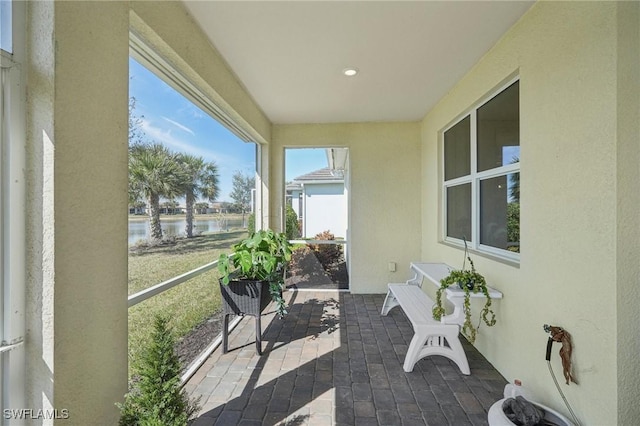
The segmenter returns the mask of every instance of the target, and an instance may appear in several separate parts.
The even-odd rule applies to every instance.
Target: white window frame
[[[26,191],[25,177],[26,161],[26,92],[25,87],[26,75],[24,70],[26,2],[12,1],[12,52],[0,51],[0,162],[0,375],[0,410],[3,414],[5,409],[19,409],[25,407],[25,317],[26,245],[25,241]],[[12,424],[12,419],[6,419],[8,424]]]
[[[266,227],[263,212],[268,210],[268,206],[264,196],[262,185],[264,147],[260,142],[261,136],[246,124],[234,117],[228,112],[233,110],[222,98],[212,98],[206,94],[188,78],[154,49],[153,45],[149,43],[136,30],[130,30],[129,37],[129,52],[130,56],[165,83],[184,96],[196,106],[234,134],[242,141],[255,144],[256,150],[255,191],[253,203],[255,210],[254,214],[256,231]]]
[[[447,235],[447,189],[456,186],[467,183],[471,184],[471,241],[467,241],[469,249],[498,259],[516,263],[520,262],[520,253],[485,245],[480,243],[480,182],[492,178],[506,176],[515,173],[520,173],[520,162],[506,165],[479,172],[477,168],[477,110],[513,84],[519,81],[521,77],[517,76],[510,79],[493,90],[462,115],[443,129],[440,133],[441,154],[440,158],[441,164],[442,199],[441,212],[442,223],[441,238],[443,242],[463,248],[465,241]],[[470,117],[470,174],[445,181],[445,161],[444,134],[467,117]]]

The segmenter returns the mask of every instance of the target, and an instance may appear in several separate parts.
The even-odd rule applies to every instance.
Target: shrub
[[[287,205],[286,208],[285,231],[287,238],[291,240],[300,237],[300,233],[298,217],[291,205]]]
[[[248,217],[247,229],[249,234],[250,235],[254,233],[255,233],[255,213],[251,213]]]
[[[180,374],[181,366],[178,357],[174,352],[175,341],[169,326],[169,317],[156,315],[154,319],[154,328],[149,345],[144,350],[134,366],[137,379],[129,393],[125,397],[124,404],[117,404],[121,411],[120,426],[145,426],[149,425],[180,426],[185,426],[199,408],[197,402],[191,401],[185,391],[180,386]]]
[[[324,265],[329,265],[340,261],[342,257],[342,246],[335,244],[313,244],[309,246],[314,252],[319,262]],[[316,240],[335,240],[335,236],[328,230],[314,236]]]

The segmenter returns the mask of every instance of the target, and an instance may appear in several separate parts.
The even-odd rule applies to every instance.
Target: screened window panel
[[[477,109],[477,166],[479,172],[519,162],[520,154],[519,127],[519,82],[516,82]]]
[[[462,185],[452,186],[447,188],[447,236],[452,238],[465,239],[470,242],[472,238],[471,229],[471,184],[467,183]]]
[[[520,239],[519,235],[520,225],[519,202],[520,198],[519,173],[514,173],[480,181],[480,243],[489,246],[514,252],[519,252]]]
[[[470,138],[470,117],[468,116],[444,133],[445,181],[468,175],[470,174],[471,157]]]

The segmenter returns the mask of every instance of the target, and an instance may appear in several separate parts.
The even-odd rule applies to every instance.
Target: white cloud
[[[179,123],[164,116],[161,116],[161,118],[177,127],[182,130],[194,136],[195,136],[195,133],[189,128]]]
[[[144,132],[152,141],[161,143],[174,151],[181,152],[203,157],[206,161],[213,161],[217,159],[218,155],[213,151],[201,148],[188,143],[173,135],[171,130],[154,126],[150,121],[143,119],[141,125],[141,127]]]
[[[155,126],[148,119],[143,119],[141,123],[141,127],[144,132],[152,141],[161,143],[174,151],[185,153],[201,157],[206,161],[212,161],[216,163],[221,174],[225,173],[228,171],[245,168],[247,163],[242,164],[239,162],[244,160],[225,154],[222,154],[216,151],[204,148],[188,143],[173,135],[171,129],[165,129]]]
[[[183,106],[177,109],[177,112],[187,114],[193,118],[199,119],[204,118],[212,118],[207,114],[206,114],[199,108],[189,101],[185,101]]]

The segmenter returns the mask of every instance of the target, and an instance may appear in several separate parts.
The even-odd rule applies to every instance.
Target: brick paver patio
[[[336,291],[316,292],[286,292],[291,312],[283,319],[277,319],[272,312],[263,316],[263,356],[257,356],[255,350],[254,319],[247,316],[230,335],[229,352],[224,355],[219,347],[185,386],[191,397],[200,397],[201,410],[195,425],[463,425],[487,425],[487,410],[492,403],[501,398],[506,381],[478,352],[463,339],[471,370],[471,376],[462,375],[456,365],[441,356],[429,357],[418,362],[411,374],[402,371],[402,365],[413,331],[401,308],[395,308],[386,318],[379,315],[385,295],[359,295]]]

